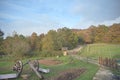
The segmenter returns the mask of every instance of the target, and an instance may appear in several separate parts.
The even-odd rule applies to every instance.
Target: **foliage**
[[[20,58],[26,55],[26,53],[27,55],[30,50],[30,47],[26,40],[22,37],[16,34],[12,37],[8,37],[4,40],[3,44],[4,50],[3,48],[4,53],[5,53],[9,56],[13,57]]]
[[[114,25],[110,26],[109,30],[105,36],[105,39],[103,39],[107,42],[112,43],[120,43],[120,24],[112,24]]]
[[[47,35],[43,38],[42,43],[42,50],[49,50],[47,51],[59,50],[60,48],[60,46],[57,40],[57,32],[53,30],[50,30]]]
[[[78,39],[77,35],[72,32],[73,31],[65,27],[61,29],[59,29],[57,30],[59,39],[57,40],[61,41],[62,47],[69,47],[67,48],[71,49],[75,47],[76,47],[77,43],[78,43]]]
[[[108,27],[104,25],[100,25],[97,27],[90,27],[89,29],[91,32],[90,37],[91,35],[92,42],[104,42],[104,37],[108,31]]]
[[[74,48],[77,44],[78,42],[78,37],[69,29],[65,27],[61,29],[56,30],[58,31],[52,30],[50,30],[43,39],[42,42],[42,50],[47,50],[51,51],[56,50],[57,51],[61,49],[63,47],[68,47],[70,49]]]
[[[3,37],[4,33],[0,30],[0,56],[3,55],[3,50],[2,52],[3,46],[2,48],[3,42]]]
[[[120,24],[114,24],[110,26],[101,25],[95,26],[91,25],[93,26],[91,26],[87,29],[77,30],[75,31],[73,30],[74,33],[78,35],[76,36],[79,36],[80,39],[85,41],[82,42],[89,43],[104,43],[102,42],[107,43],[120,43]]]
[[[12,36],[9,36],[4,39],[3,38],[4,33],[0,30],[0,54],[5,54],[11,56],[17,56],[21,57],[28,56],[34,56],[32,55],[38,56],[36,55],[43,56],[54,56],[52,55],[56,56],[57,54],[56,50],[57,51],[59,52],[62,48],[63,47],[68,47],[68,49],[72,49],[76,47],[77,45],[82,44],[99,43],[111,43],[120,44],[120,24],[114,24],[110,26],[101,25],[95,26],[91,26],[87,29],[70,29],[65,27],[57,29],[58,30],[49,30],[47,34],[43,34],[37,35],[36,31],[35,33],[34,31],[31,35],[26,37],[22,35],[20,35],[15,32],[14,32]]]

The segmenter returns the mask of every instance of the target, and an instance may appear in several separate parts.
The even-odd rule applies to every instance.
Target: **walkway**
[[[113,75],[110,70],[107,69],[103,67],[100,67],[100,68],[96,74],[93,78],[93,80],[114,80],[113,77]]]
[[[111,71],[104,67],[100,67],[99,69],[93,78],[93,80],[116,80],[112,78],[114,77],[112,76],[114,76]],[[68,53],[73,57],[80,60],[85,61],[90,63],[95,64],[99,66],[98,62],[92,59],[87,58],[85,57],[81,57],[73,53],[78,53],[82,48],[82,46],[78,46],[78,47],[72,50],[68,51]]]

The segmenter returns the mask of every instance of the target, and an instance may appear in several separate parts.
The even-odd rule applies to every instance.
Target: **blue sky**
[[[96,25],[101,24],[110,25],[114,23],[120,23],[120,0],[0,0],[0,28],[5,34],[5,36],[10,35],[11,35],[13,31],[15,31],[19,34],[27,35],[31,35],[32,32],[37,32],[38,34],[42,33],[46,33],[48,30],[61,28],[63,27],[74,28],[83,29],[87,28],[91,25]]]

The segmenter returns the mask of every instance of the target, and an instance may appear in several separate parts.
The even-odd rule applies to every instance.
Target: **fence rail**
[[[117,60],[115,59],[109,58],[105,58],[99,57],[98,61],[100,65],[101,65],[112,68],[113,69],[118,69],[119,67],[118,63],[117,65]]]

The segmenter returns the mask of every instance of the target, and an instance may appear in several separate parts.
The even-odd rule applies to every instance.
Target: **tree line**
[[[80,30],[78,29],[73,29],[73,33],[74,31],[75,35],[76,33],[79,38],[79,42],[88,43],[108,43],[119,44],[120,42],[120,23],[118,24],[114,24],[110,26],[102,25],[95,26],[93,25],[91,26],[87,29]]]
[[[48,33],[47,34],[43,34],[37,35],[37,33],[33,32],[31,35],[26,37],[22,35],[20,35],[15,32],[14,32],[12,36],[9,36],[5,38],[7,39],[3,39],[3,35],[1,35],[1,39],[3,40],[0,41],[1,43],[0,49],[0,53],[3,54],[7,55],[11,57],[16,57],[33,56],[38,56],[36,55],[45,56],[52,56],[61,55],[61,48],[64,47],[68,47],[70,49],[75,48],[78,43],[78,39],[76,34],[75,36],[75,32],[74,34],[71,29],[64,27],[65,28],[61,28],[57,30],[52,30],[48,31]],[[1,33],[3,33],[2,30]]]
[[[10,57],[24,57],[29,56],[27,57],[36,56],[54,56],[63,54],[61,52],[62,47],[68,47],[68,49],[72,49],[76,47],[78,44],[82,44],[99,43],[115,43],[119,44],[120,42],[120,24],[114,24],[110,26],[101,25],[95,26],[91,26],[87,29],[71,29],[64,27],[65,28],[60,28],[56,30],[49,30],[47,34],[43,34],[43,33],[39,35],[38,34],[34,32],[29,36],[20,35],[15,32],[14,32],[12,36],[8,36],[4,39],[3,40],[4,31],[3,33],[0,29],[0,55],[6,55]]]

